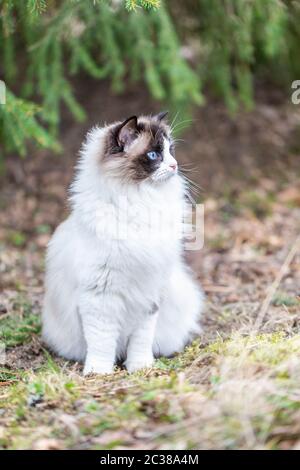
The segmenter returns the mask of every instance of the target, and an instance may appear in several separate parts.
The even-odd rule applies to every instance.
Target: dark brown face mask
[[[132,116],[121,123],[116,124],[109,133],[105,158],[108,160],[115,159],[119,161],[123,173],[129,180],[141,181],[148,178],[158,169],[163,160],[164,140],[168,140],[171,144],[170,129],[165,119],[167,112],[164,112],[152,117],[142,117]]]

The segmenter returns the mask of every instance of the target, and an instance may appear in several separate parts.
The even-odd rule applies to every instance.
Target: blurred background
[[[0,318],[0,339],[9,346],[8,363],[12,368],[38,367],[45,359],[38,339],[45,248],[53,230],[68,212],[67,193],[80,146],[88,129],[94,125],[124,119],[133,114],[145,114],[167,109],[178,140],[177,159],[184,165],[192,184],[195,199],[205,204],[205,247],[199,252],[188,252],[187,256],[207,294],[207,308],[203,321],[207,341],[218,334],[225,338],[235,331],[250,332],[258,311],[296,238],[300,228],[300,154],[300,91],[300,14],[300,2],[296,0],[170,0],[135,1],[123,0],[0,0],[0,77],[6,100],[0,104]],[[299,331],[299,310],[300,258],[296,249],[289,268],[266,309],[262,330],[266,333]]]

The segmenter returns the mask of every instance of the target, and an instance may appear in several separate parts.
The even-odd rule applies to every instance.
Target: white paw
[[[83,371],[83,375],[98,374],[104,375],[105,374],[109,374],[113,373],[113,368],[114,370],[113,364],[106,362],[100,361],[102,360],[92,359],[92,360],[87,358],[86,362],[85,363]]]
[[[154,357],[152,356],[150,357],[145,358],[138,360],[129,360],[125,362],[125,365],[129,373],[132,373],[145,368],[149,368],[153,365],[154,359]]]

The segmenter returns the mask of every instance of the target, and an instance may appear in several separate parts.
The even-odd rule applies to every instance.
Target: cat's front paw
[[[91,359],[87,358],[84,366],[83,373],[86,376],[92,374],[101,374],[101,375],[114,373],[113,372],[113,368],[114,368],[112,363],[104,362],[100,360],[95,358]]]
[[[154,359],[154,357],[152,356],[150,357],[145,358],[138,360],[127,360],[125,363],[126,368],[129,373],[132,373],[145,368],[149,368],[153,365]]]

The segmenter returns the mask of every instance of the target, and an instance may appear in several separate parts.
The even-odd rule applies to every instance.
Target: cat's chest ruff
[[[97,271],[102,271],[104,265],[106,270],[111,271],[116,276],[132,276],[142,278],[149,275],[153,276],[155,273],[166,272],[172,264],[179,249],[177,241],[172,243],[164,241],[139,234],[137,238],[129,238],[117,240],[103,240],[99,254],[95,259],[97,267]]]
[[[97,225],[102,235],[120,249],[124,248],[126,250],[134,249],[143,251],[152,250],[164,252],[169,244],[179,240],[182,226],[183,205],[181,201],[167,194],[168,197],[149,197],[141,200],[131,199],[124,199],[123,204],[111,205],[106,211],[106,215],[102,218],[101,223]]]

